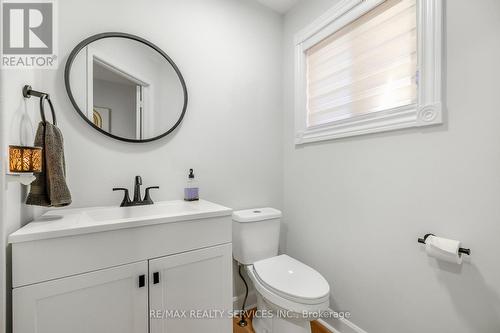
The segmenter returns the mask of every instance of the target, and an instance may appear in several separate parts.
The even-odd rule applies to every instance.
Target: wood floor
[[[248,325],[246,327],[242,327],[238,326],[239,318],[235,318],[233,321],[233,333],[255,333],[252,326],[252,318],[247,319],[247,321]],[[328,330],[318,322],[316,321],[315,321],[311,323],[312,333],[332,333]],[[254,308],[251,312],[251,318],[254,313],[255,309]]]

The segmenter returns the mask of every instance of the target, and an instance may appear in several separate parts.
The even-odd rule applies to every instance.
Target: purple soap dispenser
[[[199,188],[196,180],[195,179],[194,170],[190,168],[186,187],[184,190],[184,200],[187,201],[195,201],[199,200]]]

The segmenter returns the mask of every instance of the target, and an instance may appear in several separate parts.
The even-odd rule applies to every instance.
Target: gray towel
[[[35,146],[43,147],[43,165],[42,172],[36,175],[36,180],[31,184],[31,188],[26,203],[29,205],[33,205],[51,207],[61,207],[70,205],[72,201],[70,192],[66,183],[65,158],[64,159],[63,137],[61,131],[54,125],[48,122],[40,122],[37,131],[35,139]]]

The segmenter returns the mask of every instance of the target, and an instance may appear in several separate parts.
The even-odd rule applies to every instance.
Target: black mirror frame
[[[66,91],[73,106],[79,115],[91,126],[98,131],[112,138],[122,141],[134,143],[145,143],[161,139],[175,130],[181,123],[186,113],[188,101],[188,94],[185,81],[179,69],[172,59],[161,49],[159,47],[147,40],[138,36],[126,33],[116,32],[108,32],[97,34],[87,38],[81,42],[72,50],[66,63],[64,76],[65,80]],[[137,140],[116,136],[96,126],[82,111],[77,104],[71,91],[70,78],[71,67],[77,55],[84,47],[93,42],[102,39],[114,37],[130,39],[142,43],[158,52],[160,55],[168,61],[175,71],[180,81],[184,95],[184,103],[181,115],[175,124],[168,130],[164,133],[153,138]]]

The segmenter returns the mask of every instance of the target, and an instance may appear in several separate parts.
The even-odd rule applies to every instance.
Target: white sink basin
[[[14,243],[91,233],[160,224],[231,215],[232,209],[203,200],[192,202],[180,200],[155,203],[155,205],[127,207],[101,207],[55,210],[47,212],[39,218],[20,229],[9,236],[9,242]]]
[[[119,220],[160,218],[170,216],[177,216],[190,215],[194,213],[198,213],[207,208],[203,205],[194,205],[190,202],[180,201],[172,201],[170,202],[161,202],[157,204],[144,206],[122,207],[99,208],[99,209],[84,211],[84,213],[91,219],[98,222],[106,221],[107,222]]]

